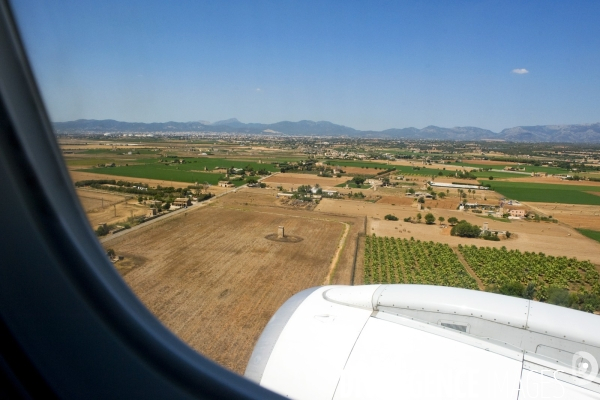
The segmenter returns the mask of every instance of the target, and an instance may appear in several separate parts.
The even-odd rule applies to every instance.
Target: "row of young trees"
[[[523,252],[501,248],[466,246],[459,245],[459,250],[470,267],[481,281],[487,291],[536,300],[573,308],[588,312],[600,311],[600,275],[595,266],[588,261],[580,261],[574,258],[547,256],[543,253]],[[364,283],[396,283],[427,284],[477,289],[476,280],[469,275],[450,247],[445,244],[377,236],[366,236],[364,260]]]
[[[477,285],[475,281],[467,272],[458,259],[456,255],[448,245],[431,242],[424,242],[412,239],[399,239],[388,237],[380,237],[374,235],[366,237],[364,263],[364,283],[399,283],[428,284],[476,289]]]
[[[574,258],[548,256],[543,253],[527,252],[521,252],[517,250],[508,250],[504,247],[496,248],[469,246],[459,246],[459,250],[467,262],[488,290],[515,296],[535,299],[576,308],[586,311],[600,310],[600,275],[595,266],[588,261],[579,261]]]

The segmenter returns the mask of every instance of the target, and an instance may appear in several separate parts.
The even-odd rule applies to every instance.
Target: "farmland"
[[[567,305],[587,311],[600,311],[600,275],[596,267],[588,261],[579,261],[573,258],[548,256],[542,253],[523,252],[501,248],[478,247],[474,245],[466,246],[458,245],[457,254],[447,244],[378,236],[372,235],[365,238],[363,278],[365,284],[372,283],[392,283],[427,284],[475,289],[479,286],[488,290],[519,296],[526,296],[525,287],[531,287],[528,297],[545,302],[556,291],[564,290],[565,296],[572,294],[570,304],[554,303]],[[459,253],[464,259],[464,266],[459,259]]]
[[[111,144],[71,144],[65,157],[73,180],[119,179],[146,184],[151,188],[164,187],[186,188],[195,182],[212,184],[208,191],[220,197],[161,220],[156,219],[122,232],[122,236],[104,236],[102,244],[124,258],[114,265],[145,305],[170,329],[193,348],[236,372],[241,372],[264,326],[283,301],[304,288],[325,284],[418,283],[455,286],[483,290],[510,284],[527,285],[532,278],[536,285],[536,299],[542,298],[549,287],[569,288],[568,296],[589,293],[594,289],[594,272],[600,264],[600,243],[588,239],[572,228],[600,231],[599,201],[600,183],[567,181],[502,172],[478,171],[473,173],[501,192],[479,191],[468,194],[466,201],[498,205],[502,196],[522,201],[522,208],[543,215],[553,215],[560,223],[484,218],[482,214],[459,210],[461,195],[456,189],[444,190],[445,197],[427,198],[419,209],[416,197],[406,195],[407,190],[427,191],[426,181],[477,183],[456,178],[454,172],[472,168],[456,163],[425,165],[424,158],[432,156],[425,151],[415,153],[376,143],[372,146],[414,158],[410,160],[346,160],[325,158],[321,139],[275,138],[270,142],[266,139],[230,138],[208,141],[200,150],[202,139],[150,138],[147,142],[126,146],[133,139],[105,140]],[[78,190],[93,227],[99,222],[118,223],[149,210],[149,206],[115,192]],[[244,168],[244,180],[233,181],[239,187],[260,170],[280,172],[279,162],[307,160],[313,167],[288,170],[263,178],[266,188],[241,188],[236,191],[216,186],[230,167]],[[437,217],[463,219],[480,226],[485,222],[494,230],[510,230],[512,237],[496,242],[450,236],[450,227],[437,222]],[[277,197],[278,189],[293,191],[301,185],[316,185],[339,192],[339,198],[294,199]],[[390,180],[396,187],[343,188],[355,175],[372,176],[394,167]],[[286,233],[303,239],[296,243],[282,243],[264,238],[284,225]],[[485,164],[450,152],[444,160],[462,159],[473,168],[501,168],[512,163]],[[318,175],[317,162],[342,167],[345,173]],[[436,217],[436,224],[416,223],[415,216],[431,212]],[[384,220],[387,213],[399,217],[399,221]],[[367,140],[364,149],[352,151],[372,153]],[[493,249],[467,250],[485,244]],[[542,197],[542,204],[526,199]],[[392,175],[406,175],[406,179],[397,179]],[[116,167],[98,167],[114,163]]]
[[[105,248],[111,248],[124,259],[115,264],[125,280],[146,306],[171,330],[196,350],[238,373],[242,373],[260,333],[275,311],[292,295],[306,288],[321,285],[326,282],[349,284],[355,251],[356,236],[363,226],[361,219],[313,213],[279,206],[271,191],[246,189],[240,192],[227,195],[210,206],[190,211],[104,243]],[[277,242],[264,238],[282,225],[287,233],[304,239],[296,243]],[[338,261],[333,259],[339,247],[341,251]],[[343,235],[349,227],[348,236]]]
[[[576,291],[593,288],[600,291],[600,275],[594,265],[587,261],[579,261],[573,258],[548,256],[542,253],[524,252],[502,248],[477,247],[472,245],[470,246],[459,246],[459,250],[472,269],[486,286],[500,285],[515,281],[524,284],[535,281],[540,287],[547,286],[555,286]]]
[[[600,205],[600,186],[585,186],[553,184],[512,182],[500,181],[494,181],[492,184],[492,189],[508,198],[522,201],[576,204]]]
[[[244,168],[258,171],[261,170],[272,172],[276,170],[275,166],[271,164],[263,164],[255,162],[236,160],[232,159],[206,158],[199,157],[197,158],[176,158],[183,161],[175,163],[175,159],[170,160],[170,162],[161,162],[155,159],[148,159],[136,160],[136,163],[131,165],[110,167],[95,167],[82,170],[89,173],[106,174],[117,176],[192,183],[197,182],[206,182],[215,185],[225,177],[225,169],[230,168]],[[239,186],[245,183],[241,180],[237,181],[233,181],[234,185]],[[211,172],[218,168],[219,172]]]
[[[597,241],[600,242],[600,231],[587,229],[577,229],[580,233],[589,238]]]
[[[171,181],[184,182],[192,184],[195,182],[207,182],[213,185],[217,185],[219,180],[224,179],[224,174],[209,173],[191,170],[183,170],[176,167],[157,164],[150,164],[146,165],[139,165],[105,168],[96,168],[86,169],[85,172],[103,174],[109,174],[115,176]],[[238,186],[243,184],[243,181],[232,182]]]
[[[364,283],[394,283],[427,284],[477,289],[476,280],[468,274],[456,255],[449,246],[444,244],[386,237],[378,237],[374,235],[366,237],[365,245],[364,266]]]

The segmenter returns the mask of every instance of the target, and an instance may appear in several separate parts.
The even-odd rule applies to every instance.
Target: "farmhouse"
[[[232,187],[235,185],[229,181],[219,181],[218,184],[218,186],[223,187]]]
[[[375,186],[380,186],[384,183],[381,180],[377,179],[368,179],[367,178],[366,183],[374,187]]]
[[[504,206],[501,210],[502,214],[510,214],[510,217],[515,218],[523,218],[527,215],[525,209],[519,207],[509,206]]]
[[[186,197],[182,198],[176,198],[173,202],[173,206],[185,208],[192,205],[191,200],[191,199],[190,199]]]

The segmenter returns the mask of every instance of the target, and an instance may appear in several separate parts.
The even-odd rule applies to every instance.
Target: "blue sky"
[[[285,120],[326,120],[364,130],[428,126],[476,126],[496,131],[519,125],[587,123],[600,122],[600,1],[336,1],[157,1],[21,0],[12,2],[29,54],[52,121],[63,121],[85,118],[144,122],[218,120],[235,117],[244,122],[270,123]]]

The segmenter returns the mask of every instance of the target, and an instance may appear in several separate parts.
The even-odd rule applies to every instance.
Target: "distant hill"
[[[422,129],[412,127],[379,131],[362,131],[325,121],[317,121],[303,120],[298,122],[284,121],[271,124],[245,123],[233,118],[212,123],[207,121],[148,123],[135,123],[110,120],[80,120],[54,123],[54,128],[57,133],[156,133],[201,132],[256,134],[277,132],[286,135],[323,136],[337,136],[402,139],[473,140],[493,139],[520,142],[600,143],[600,124],[522,126],[505,129],[498,133],[475,127],[462,127],[446,128],[434,126],[428,126]]]

